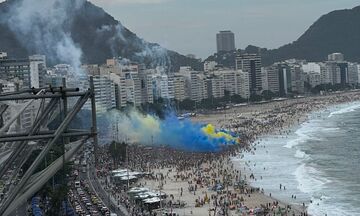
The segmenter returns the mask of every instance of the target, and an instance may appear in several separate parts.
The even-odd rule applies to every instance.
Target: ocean
[[[265,189],[266,194],[271,193],[273,197],[288,203],[301,205],[305,203],[308,208],[308,213],[314,216],[353,216],[360,215],[360,101],[346,104],[336,105],[324,110],[311,113],[307,121],[291,129],[290,133],[283,135],[269,135],[259,138],[255,151],[242,154],[233,159],[238,163],[247,166],[247,173],[254,173],[256,180],[249,181],[251,185]],[[279,189],[282,183],[282,190]],[[291,197],[296,195],[296,199]]]

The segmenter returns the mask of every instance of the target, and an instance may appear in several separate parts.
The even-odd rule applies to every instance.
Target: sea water
[[[360,215],[360,102],[355,102],[333,106],[327,109],[309,114],[308,120],[295,128],[289,134],[265,136],[259,139],[255,151],[246,153],[234,159],[239,164],[245,165],[248,173],[253,173],[256,179],[249,182],[254,186],[263,188],[267,194],[271,193],[273,197],[288,203],[301,205],[305,204],[308,208],[308,213],[315,216],[353,216]],[[280,190],[280,183],[283,188]]]

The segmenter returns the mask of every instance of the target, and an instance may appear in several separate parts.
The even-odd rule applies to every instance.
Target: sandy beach
[[[253,188],[247,183],[249,179],[263,178],[252,174],[246,166],[240,166],[231,159],[239,157],[240,153],[249,152],[255,153],[259,137],[273,133],[286,135],[292,126],[299,124],[307,120],[307,115],[311,112],[324,109],[332,105],[351,102],[360,99],[360,95],[357,91],[337,94],[306,98],[300,98],[282,101],[276,101],[263,104],[256,104],[238,107],[210,114],[198,114],[192,121],[212,124],[219,128],[230,130],[240,134],[241,141],[240,145],[234,145],[221,152],[211,153],[191,153],[170,149],[165,146],[159,147],[132,146],[129,150],[130,159],[129,164],[131,169],[150,173],[145,177],[130,186],[133,187],[144,187],[167,195],[161,206],[168,212],[176,213],[176,215],[294,215],[308,215],[306,210],[307,204],[296,206],[281,202],[277,200],[261,188]],[[143,207],[134,204],[122,189],[112,185],[114,192],[120,203],[125,203],[131,215],[146,215]],[[154,211],[150,215],[160,215]],[[279,185],[278,181],[273,183]]]

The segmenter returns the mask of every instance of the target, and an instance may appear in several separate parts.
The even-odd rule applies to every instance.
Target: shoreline
[[[207,115],[200,114],[191,120],[195,122],[204,122],[213,124],[216,128],[229,129],[235,132],[240,132],[241,144],[230,147],[222,152],[210,153],[185,152],[172,149],[162,146],[130,146],[129,151],[129,169],[149,173],[131,186],[135,187],[145,187],[158,193],[159,189],[168,196],[162,207],[170,212],[175,212],[179,215],[219,215],[227,213],[229,215],[246,215],[251,211],[266,211],[267,213],[261,215],[272,215],[280,209],[285,214],[298,216],[307,215],[307,206],[290,204],[290,201],[284,201],[269,196],[267,192],[252,186],[248,180],[251,174],[243,170],[247,167],[235,163],[231,158],[241,153],[254,152],[262,137],[270,135],[285,135],[295,128],[308,120],[308,116],[313,112],[325,109],[332,105],[351,102],[360,100],[360,92],[346,92],[339,94],[272,102],[265,104],[258,104],[234,108],[224,112]],[[126,206],[131,215],[139,215],[143,208],[132,202],[129,196],[125,193],[127,189],[113,185],[109,185],[118,201],[118,203]],[[100,175],[108,176],[111,169],[120,168],[116,166],[112,167],[110,160],[109,168]],[[173,204],[181,203],[186,202],[185,207],[175,208]],[[243,178],[247,181],[238,185]],[[109,161],[106,155],[103,161]],[[213,189],[221,186],[221,190]]]
[[[248,151],[256,151],[256,147],[259,143],[259,139],[260,140],[269,136],[280,135],[287,135],[296,131],[303,123],[308,122],[310,115],[316,112],[329,109],[332,106],[336,106],[342,104],[346,104],[355,102],[360,100],[360,96],[356,97],[350,99],[352,100],[338,101],[333,104],[327,104],[322,107],[316,107],[306,112],[304,112],[299,115],[294,116],[295,118],[285,123],[285,125],[281,127],[281,130],[277,131],[279,128],[275,128],[273,131],[259,135],[259,136],[247,146],[251,149],[246,150]],[[353,95],[359,92],[343,92],[345,93],[340,93],[333,95],[320,96],[309,98],[314,100],[319,99],[328,99],[334,97],[343,97]],[[290,197],[286,200],[279,199],[273,196],[268,195],[262,192],[262,195],[272,200],[277,201],[283,205],[287,205],[291,202]],[[305,208],[300,204],[291,204],[294,209],[298,212],[307,211],[308,205],[310,203],[307,203]],[[243,152],[247,149],[243,149],[238,155],[243,154],[250,153],[248,152]],[[254,188],[259,188],[255,186],[254,187],[248,179],[247,182],[250,186]],[[279,103],[279,101],[275,101],[267,104],[274,104]],[[251,175],[250,171],[245,171],[246,175]],[[232,161],[233,164],[236,165],[236,161]],[[240,165],[244,165],[247,162],[243,161],[245,163]],[[293,101],[298,99],[292,99]],[[224,126],[223,124],[219,126]]]

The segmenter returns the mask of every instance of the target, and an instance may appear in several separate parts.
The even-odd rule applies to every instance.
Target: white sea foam
[[[320,171],[315,168],[310,166],[306,166],[305,164],[301,164],[296,170],[294,174],[298,183],[298,187],[297,187],[300,191],[304,193],[308,193],[312,194],[318,191],[321,191],[324,185],[331,182],[330,180],[323,177],[322,176]]]
[[[338,215],[345,216],[358,216],[360,215],[358,211],[356,209],[352,209],[352,206],[346,205],[348,204],[339,205],[338,203],[334,203],[331,201],[332,199],[331,197],[327,197],[327,196],[322,195],[319,197],[313,197],[312,199],[312,203],[309,204],[308,209],[307,209],[309,214],[313,216],[321,216],[325,215],[330,216],[340,216]]]
[[[338,115],[351,112],[355,111],[355,110],[360,108],[360,103],[355,103],[357,104],[354,104],[336,111],[330,113],[328,117],[330,118],[331,117],[335,115]]]
[[[282,147],[289,148],[293,148],[295,146],[308,140],[312,138],[311,137],[309,133],[311,132],[309,125],[309,123],[304,123],[299,129],[295,131],[296,137],[296,138],[288,140],[287,143]]]
[[[305,153],[305,152],[298,149],[297,148],[295,155],[293,155],[297,158],[303,159],[307,159],[311,157]]]

